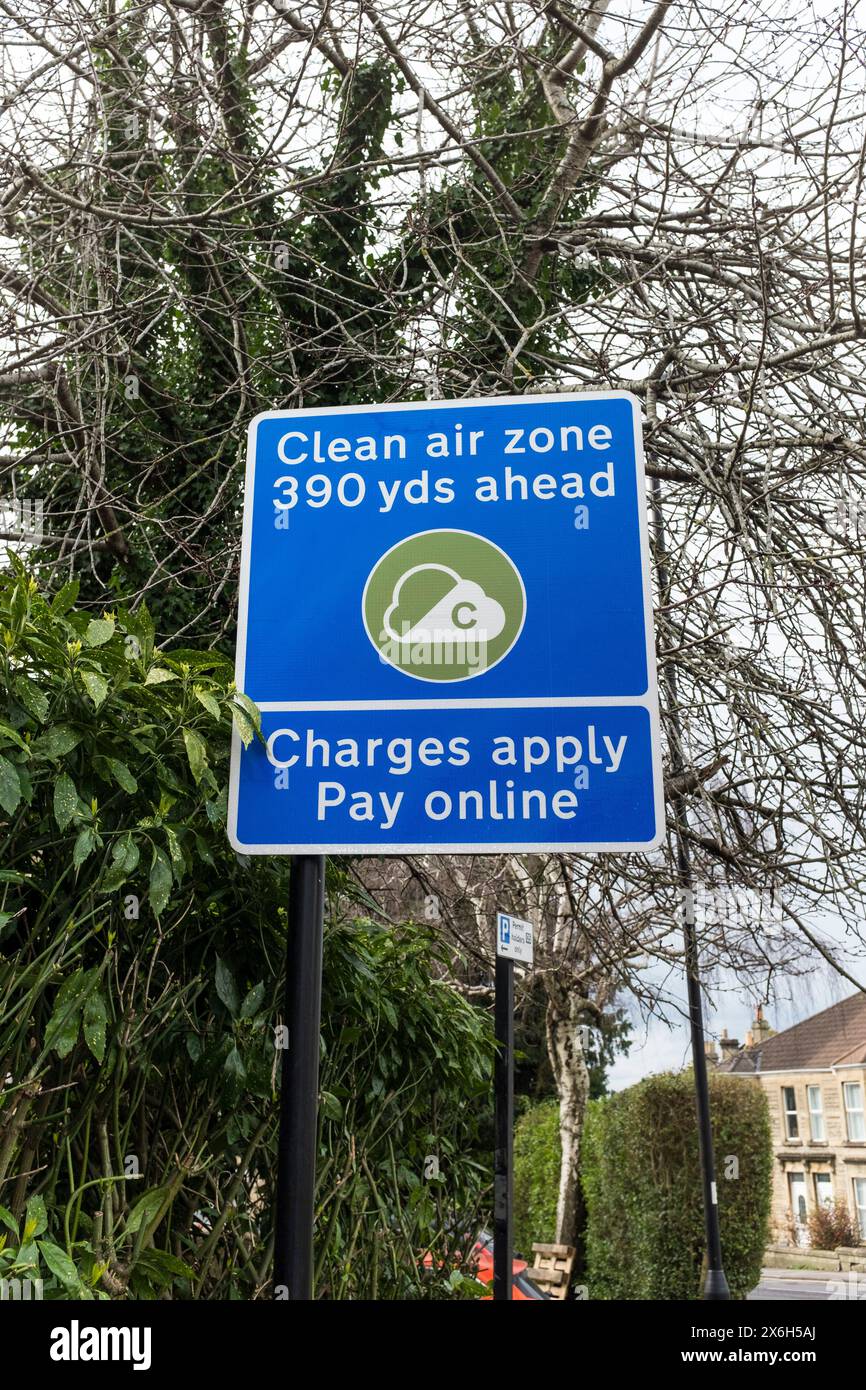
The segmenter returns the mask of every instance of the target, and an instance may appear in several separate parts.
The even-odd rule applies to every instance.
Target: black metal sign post
[[[706,1239],[706,1273],[700,1297],[707,1301],[729,1301],[730,1292],[723,1265],[706,1056],[699,954],[695,919],[692,869],[688,839],[689,827],[687,799],[682,789],[670,795],[676,827],[677,867],[682,901],[686,976],[698,1130],[698,1140]],[[672,781],[681,788],[686,770],[675,665],[669,659],[663,669],[668,698],[669,740]],[[660,480],[656,476],[651,481],[653,522],[657,553],[657,567],[661,605],[669,604],[670,583]],[[655,419],[655,407],[653,402],[650,418]]]
[[[495,970],[495,1028],[496,1050],[494,1078],[495,1104],[494,1205],[493,1254],[494,1271],[493,1301],[512,1300],[513,1197],[513,960],[497,954]]]
[[[697,941],[694,916],[694,896],[691,885],[690,865],[684,840],[681,833],[678,837],[679,852],[678,857],[683,895],[686,968],[693,1064],[694,1068],[698,1135],[707,1250],[706,1271],[700,1297],[706,1301],[729,1301],[730,1289],[723,1269],[717,1187],[712,1133]],[[685,806],[680,811],[685,816]]]
[[[273,1298],[309,1302],[313,1296],[313,1232],[317,1139],[318,1073],[320,1038],[325,860],[323,855],[294,856],[290,882],[285,997],[285,1019],[288,1045],[282,1060],[273,1277]]]

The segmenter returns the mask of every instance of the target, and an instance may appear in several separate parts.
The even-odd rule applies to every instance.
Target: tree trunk
[[[577,994],[564,993],[549,999],[547,1018],[547,1046],[558,1094],[560,1111],[559,1126],[562,1151],[555,1237],[555,1242],[577,1246],[577,1221],[579,1206],[579,1165],[582,1134],[589,1091],[589,1072],[586,1064],[579,1020],[588,1002]]]

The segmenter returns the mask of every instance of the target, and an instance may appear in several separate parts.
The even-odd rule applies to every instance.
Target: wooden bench
[[[567,1245],[536,1243],[532,1243],[533,1265],[526,1270],[527,1276],[554,1299],[564,1300],[567,1295],[576,1254],[575,1248]]]

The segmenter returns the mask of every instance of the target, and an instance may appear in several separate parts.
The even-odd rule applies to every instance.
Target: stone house
[[[778,1243],[808,1244],[808,1218],[817,1205],[844,1199],[859,1228],[861,1242],[866,1243],[866,995],[858,993],[782,1032],[773,1032],[759,1007],[743,1046],[723,1033],[717,1054],[713,1043],[708,1045],[708,1061],[720,1071],[758,1078],[767,1096],[772,1132],[773,1157],[772,1239]]]

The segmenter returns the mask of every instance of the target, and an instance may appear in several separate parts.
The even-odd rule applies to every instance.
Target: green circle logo
[[[367,579],[362,600],[363,619],[368,636],[383,660],[411,678],[437,682],[459,681],[483,674],[504,658],[516,642],[523,627],[526,607],[525,591],[519,571],[507,555],[489,540],[467,531],[435,530],[414,534],[395,545],[380,558]]]

